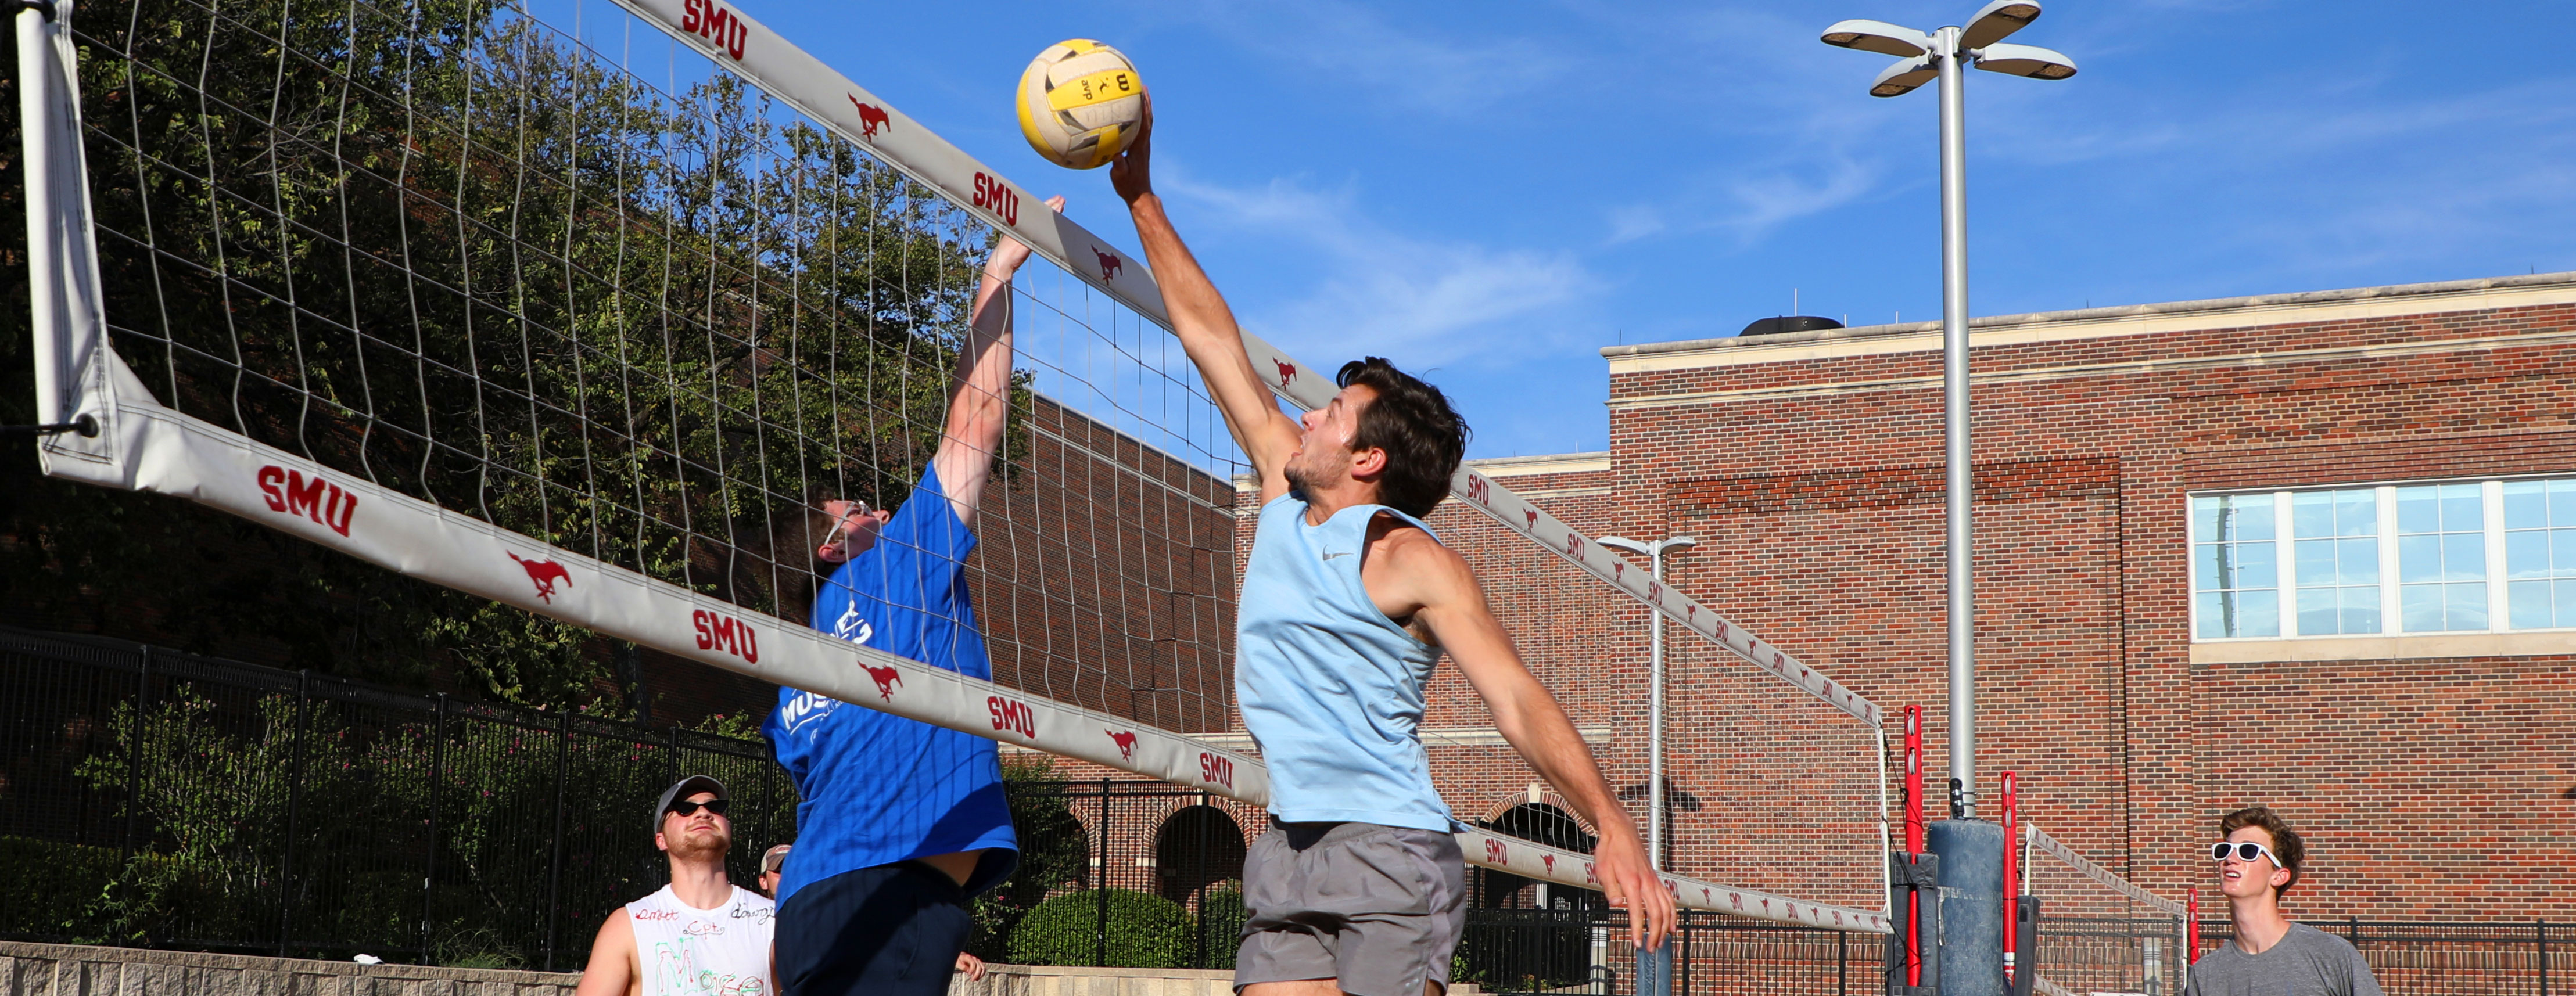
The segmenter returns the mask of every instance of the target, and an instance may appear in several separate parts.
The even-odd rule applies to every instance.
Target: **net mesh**
[[[1677,625],[1666,624],[1666,864],[1669,871],[1814,901],[1870,910],[1885,908],[1877,731],[1820,706],[1816,699]],[[1624,773],[1613,787],[1645,833],[1650,801],[1646,682],[1648,618],[1644,607],[1459,502],[1448,503],[1429,522],[1474,567],[1497,616],[1540,674],[1591,676],[1556,682],[1553,690],[1574,715],[1610,721],[1586,735],[1610,771]],[[1586,478],[1519,476],[1499,480],[1581,527],[1616,520],[1612,495]],[[1544,841],[1539,815],[1568,820],[1570,829],[1554,834],[1572,843],[1585,833],[1557,806],[1515,793],[1492,799],[1450,798],[1459,817]],[[1460,675],[1444,668],[1436,676],[1430,725],[1474,727],[1493,723]],[[1723,588],[1722,571],[1684,553],[1669,568],[1676,586]],[[1535,901],[1537,888],[1489,871],[1490,878],[1514,884],[1514,895],[1486,895],[1495,906]],[[1435,763],[1474,757],[1427,739]],[[1550,902],[1577,905],[1596,900],[1558,888]],[[1725,894],[1693,895],[1684,899],[1730,908]],[[1635,669],[1613,678],[1605,668]]]
[[[109,342],[160,402],[208,424],[460,516],[763,615],[806,623],[830,498],[900,507],[939,447],[992,233],[970,213],[625,11],[603,2],[144,0],[76,23]],[[1155,323],[1075,275],[1033,258],[1005,293],[1017,329],[1006,432],[993,451],[967,575],[997,683],[1170,731],[1228,729],[1239,453],[1180,347]],[[1821,902],[1877,909],[1879,760],[1874,727],[1818,713],[1816,700],[1673,627],[1674,668],[1720,687],[1709,715],[1676,718],[1675,755],[1730,757],[1740,795],[1669,788],[1676,847],[1764,877],[1741,884]],[[1642,609],[1500,528],[1479,542],[1525,646],[1563,646],[1566,629],[1605,625],[1633,640]],[[587,632],[493,604],[489,611],[569,647]],[[1604,710],[1624,725],[1643,722],[1635,702]],[[1621,791],[1638,810],[1653,792],[1638,784]],[[541,599],[552,582],[528,565]]]
[[[937,445],[990,231],[962,211],[613,7],[599,2],[545,10],[473,0],[298,5],[283,0],[147,0],[78,22],[107,316],[113,346],[164,403],[224,428],[459,513],[756,611],[801,622],[813,593],[823,500],[848,497],[891,509],[907,497]],[[1191,369],[1159,328],[1036,259],[1012,287],[1020,363],[971,572],[997,682],[1171,730],[1222,730],[1232,709],[1223,660],[1231,624],[1232,473],[1241,462]]]
[[[2041,992],[2085,994],[2135,993],[2150,996],[2175,996],[2182,991],[2187,960],[2184,906],[2148,892],[2089,859],[2035,826],[2029,826],[2023,866],[2026,892],[2041,900],[2036,986]]]

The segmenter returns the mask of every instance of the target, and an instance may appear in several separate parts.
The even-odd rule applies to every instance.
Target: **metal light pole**
[[[1666,685],[1662,613],[1650,612],[1650,764],[1649,781],[1650,803],[1648,843],[1651,867],[1658,871],[1664,870],[1666,826],[1666,794],[1664,788],[1664,710]],[[1688,536],[1674,536],[1649,543],[1608,535],[1597,540],[1602,546],[1647,556],[1650,560],[1651,575],[1659,584],[1663,578],[1664,555],[1667,550],[1687,549],[1696,545],[1695,539]]]
[[[1974,632],[1971,528],[1973,483],[1970,443],[1968,303],[1965,216],[1963,59],[1980,69],[2039,79],[2065,79],[2077,71],[2071,59],[2048,49],[1999,42],[2038,17],[2041,6],[2026,0],[1995,0],[1979,10],[1966,27],[1948,26],[1929,33],[1871,20],[1846,20],[1828,27],[1821,37],[1827,44],[1905,57],[1879,74],[1870,91],[1876,97],[1900,96],[1937,77],[1939,100],[1939,153],[1942,249],[1947,553],[1950,792],[1952,819],[1973,818],[1976,810]]]
[[[1930,33],[1870,20],[1845,20],[1827,28],[1820,39],[1829,44],[1902,57],[1879,74],[1869,92],[1893,98],[1938,78],[1944,346],[1950,795],[1950,819],[1928,827],[1924,846],[1941,856],[1937,977],[1942,996],[2004,996],[2003,934],[2012,920],[2004,915],[2003,860],[2010,845],[1997,825],[1976,820],[1975,708],[1969,352],[1964,169],[1964,66],[2038,79],[2064,79],[2077,72],[2071,60],[2051,50],[1999,41],[2038,17],[2040,5],[2024,0],[1992,0],[1963,27],[1947,26]],[[1906,961],[1919,965],[1925,953],[1907,946]]]

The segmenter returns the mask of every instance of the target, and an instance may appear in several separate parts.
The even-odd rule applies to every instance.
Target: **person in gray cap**
[[[652,819],[655,845],[667,854],[671,884],[610,914],[597,933],[588,963],[577,988],[577,996],[773,996],[776,990],[771,955],[775,915],[771,899],[730,883],[724,863],[733,840],[726,789],[715,778],[692,774],[662,793]]]

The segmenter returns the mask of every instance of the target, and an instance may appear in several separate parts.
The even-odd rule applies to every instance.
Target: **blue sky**
[[[1471,457],[1605,448],[1603,345],[1722,336],[1789,307],[1863,324],[1935,318],[1939,308],[1934,95],[1877,100],[1864,91],[1886,58],[1820,45],[1819,29],[1840,17],[1871,17],[1929,29],[1965,18],[1976,3],[1844,0],[1827,3],[1250,3],[1204,2],[906,4],[754,0],[745,9],[1028,188],[1069,194],[1078,221],[1133,248],[1133,232],[1102,171],[1068,172],[1037,159],[1016,132],[1010,91],[1027,59],[1062,37],[1096,37],[1128,51],[1158,98],[1158,181],[1179,225],[1248,326],[1317,364],[1375,352],[1428,375],[1456,395],[1477,433]],[[2576,3],[2303,3],[2149,1],[2057,4],[2014,40],[2065,51],[2083,72],[2055,84],[1973,72],[1968,97],[1972,310],[1981,315],[2576,269],[2576,62],[2564,54]]]

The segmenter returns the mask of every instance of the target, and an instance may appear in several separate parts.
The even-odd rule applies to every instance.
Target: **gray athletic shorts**
[[[1446,986],[1452,953],[1462,933],[1465,917],[1464,860],[1451,833],[1359,823],[1284,823],[1274,820],[1271,828],[1252,844],[1243,867],[1247,915],[1234,978],[1235,989],[1258,983],[1335,978],[1343,991],[1361,996],[1421,996],[1427,981]]]

